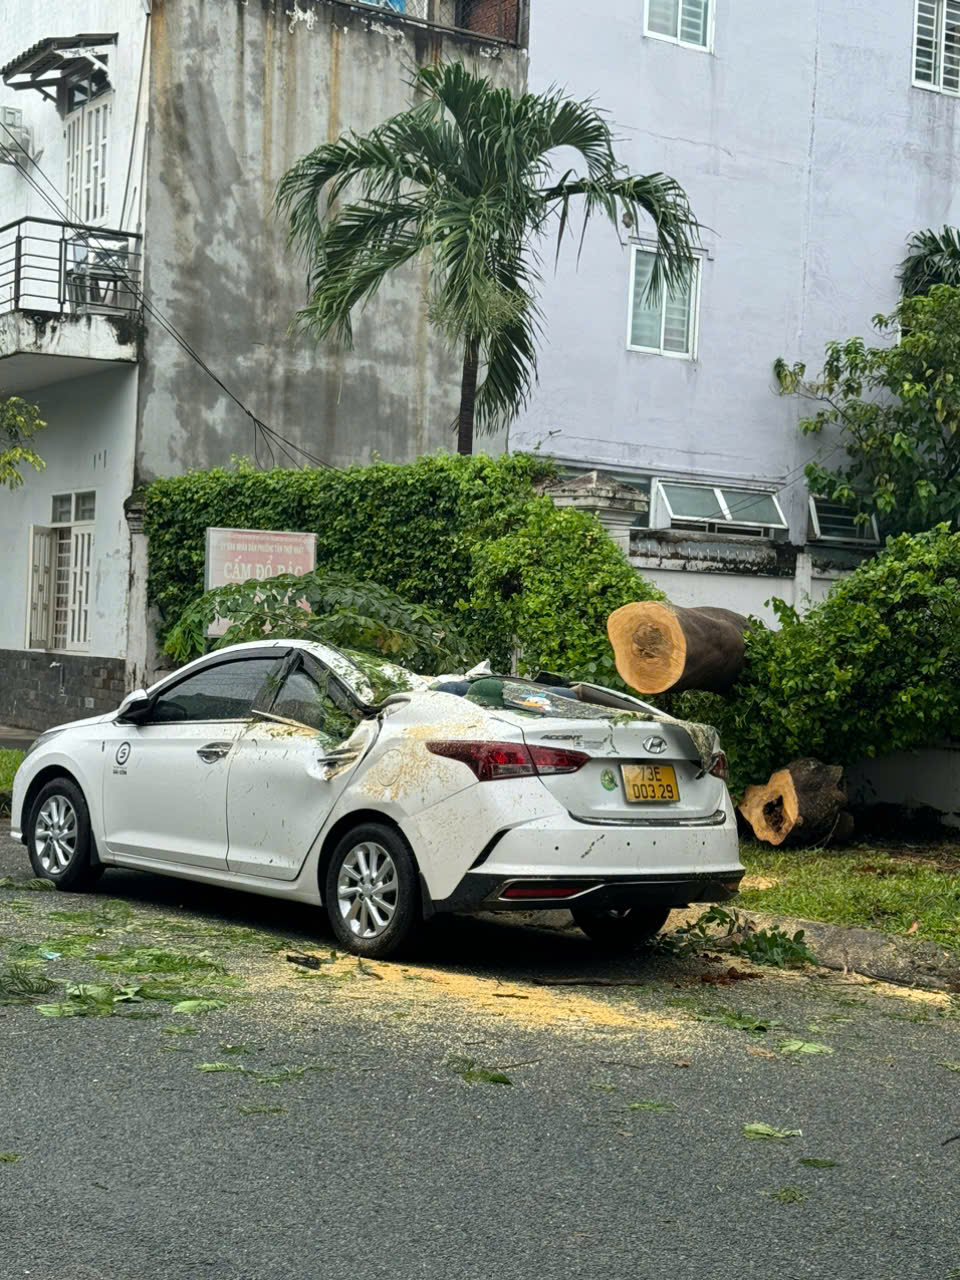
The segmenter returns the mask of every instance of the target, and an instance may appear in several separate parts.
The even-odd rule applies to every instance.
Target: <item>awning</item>
[[[0,76],[7,87],[15,89],[36,89],[46,97],[55,100],[57,87],[89,76],[96,70],[106,71],[105,64],[95,51],[117,43],[117,32],[44,38],[0,68]]]

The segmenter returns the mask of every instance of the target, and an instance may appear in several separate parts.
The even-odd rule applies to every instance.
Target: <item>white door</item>
[[[108,745],[113,757],[105,762],[103,789],[104,826],[108,851],[123,861],[148,860],[226,869],[227,839],[226,800],[231,751],[252,718],[252,706],[271,674],[279,670],[281,655],[275,653],[269,656],[245,657],[214,663],[164,688],[151,710],[149,723],[115,727],[126,734]]]
[[[287,675],[272,704],[244,729],[231,756],[227,802],[229,847],[228,864],[230,871],[277,880],[294,880],[336,800],[348,784],[377,731],[376,721],[363,722],[369,732],[357,734],[346,747],[362,716],[334,677],[307,655]]]

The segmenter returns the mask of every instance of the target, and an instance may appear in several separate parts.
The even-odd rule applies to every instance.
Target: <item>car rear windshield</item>
[[[569,687],[551,686],[496,676],[488,676],[473,680],[437,682],[431,687],[438,690],[458,694],[467,700],[488,708],[503,709],[538,717],[573,719],[614,719],[629,714],[644,715],[644,710],[638,706],[635,710],[627,706],[616,707],[585,700],[583,686]]]

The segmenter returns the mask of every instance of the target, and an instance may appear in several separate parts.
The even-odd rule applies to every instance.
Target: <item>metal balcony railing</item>
[[[0,228],[0,313],[18,310],[44,313],[117,315],[140,311],[141,237],[135,233],[39,218],[24,218]]]
[[[414,22],[463,32],[515,45],[520,44],[523,32],[522,13],[526,0],[339,0],[361,8],[377,8]]]

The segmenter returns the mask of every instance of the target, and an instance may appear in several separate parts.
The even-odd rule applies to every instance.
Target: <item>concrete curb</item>
[[[744,910],[734,905],[738,915],[758,929],[779,928],[792,937],[799,930],[803,931],[804,939],[821,967],[849,972],[898,985],[953,993],[960,992],[960,953],[932,943],[897,937],[874,930],[828,924],[791,917]],[[489,919],[564,933],[578,932],[568,911],[490,913]],[[673,913],[667,930],[694,920],[705,910],[705,906]]]
[[[855,972],[864,976],[900,985],[949,992],[960,992],[960,953],[934,943],[913,940],[863,928],[840,926],[785,916],[740,910],[739,914],[759,929],[779,928],[791,936],[800,929],[804,931],[804,940],[822,967]]]

